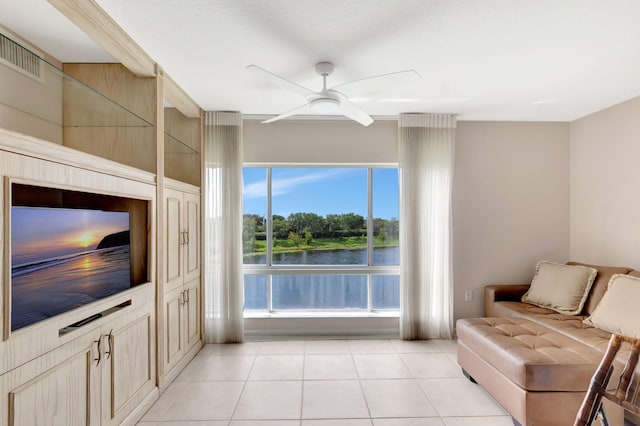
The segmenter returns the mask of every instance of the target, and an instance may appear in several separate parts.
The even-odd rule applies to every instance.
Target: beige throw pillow
[[[541,307],[551,309],[557,312],[568,315],[577,315],[581,312],[597,273],[596,269],[584,266],[571,266],[545,261],[539,261],[531,285],[527,293],[522,297],[521,301]]]
[[[635,338],[640,338],[640,311],[639,307],[640,297],[640,278],[621,274],[611,276],[607,290],[603,297],[591,316],[584,320],[584,323],[615,334],[619,334]]]

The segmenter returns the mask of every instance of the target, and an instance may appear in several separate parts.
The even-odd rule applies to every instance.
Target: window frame
[[[400,275],[400,265],[373,265],[374,234],[373,197],[373,170],[385,168],[398,169],[398,163],[373,164],[369,163],[363,164],[291,164],[257,163],[244,163],[242,168],[264,168],[266,172],[266,243],[266,264],[242,264],[243,282],[245,275],[266,275],[267,283],[267,310],[244,310],[244,318],[274,317],[319,316],[327,317],[354,316],[399,316],[399,309],[374,309],[372,305],[372,276],[377,275]],[[272,248],[273,236],[272,187],[272,172],[274,168],[358,168],[367,170],[367,216],[366,220],[367,236],[367,264],[355,265],[285,265],[279,264],[273,265],[273,252]],[[367,279],[367,309],[351,309],[329,310],[310,309],[298,310],[274,310],[272,296],[272,276],[277,275],[303,275],[365,275]]]

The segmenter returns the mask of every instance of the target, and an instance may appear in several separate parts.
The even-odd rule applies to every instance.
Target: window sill
[[[263,312],[257,312],[245,311],[244,316],[245,319],[276,318],[285,319],[308,318],[399,318],[399,311],[388,311],[358,312],[354,311],[342,312],[304,311],[282,312],[273,312],[269,313]]]

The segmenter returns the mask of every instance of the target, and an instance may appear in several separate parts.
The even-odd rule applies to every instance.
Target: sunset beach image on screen
[[[84,209],[50,208],[14,206],[11,210],[11,315],[12,330],[18,329],[130,288],[130,262],[129,213]]]

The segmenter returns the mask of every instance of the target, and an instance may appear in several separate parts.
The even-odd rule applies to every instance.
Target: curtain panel
[[[400,114],[398,124],[400,200],[400,338],[407,340],[437,338],[452,338],[453,332],[452,219],[452,190],[456,120],[455,116],[442,114],[414,114]]]
[[[230,112],[207,112],[205,116],[204,133],[204,248],[204,278],[205,342],[210,343],[238,343],[244,341],[242,252],[242,117],[240,113]]]

